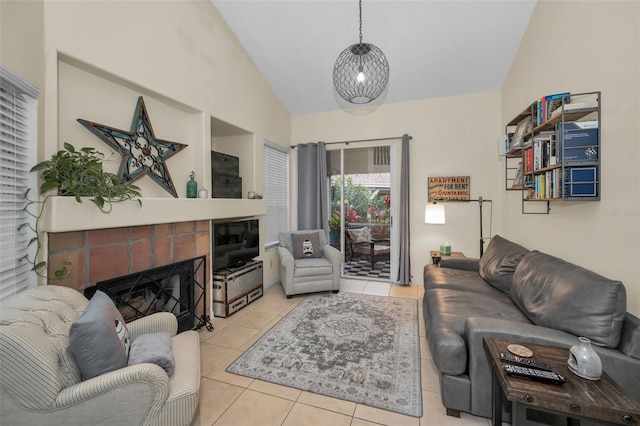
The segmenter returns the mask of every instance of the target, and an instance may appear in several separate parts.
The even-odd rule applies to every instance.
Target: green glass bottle
[[[198,186],[196,181],[195,180],[195,173],[193,170],[190,175],[190,179],[187,183],[187,198],[197,198],[198,194]]]

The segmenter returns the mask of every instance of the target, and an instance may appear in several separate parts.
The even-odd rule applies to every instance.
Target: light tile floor
[[[285,426],[340,425],[364,426],[369,425],[456,426],[479,425],[486,426],[490,424],[488,419],[473,416],[463,413],[460,419],[447,416],[440,400],[438,375],[430,356],[425,335],[421,301],[424,291],[422,286],[414,285],[409,287],[380,282],[343,279],[341,283],[341,291],[420,300],[419,306],[420,314],[419,329],[421,349],[423,415],[420,419],[345,401],[227,373],[225,368],[248,348],[261,336],[303,300],[305,296],[295,296],[291,299],[287,299],[279,283],[266,288],[263,297],[228,318],[213,318],[214,332],[201,329],[201,370],[202,374],[200,404],[191,426],[223,426],[280,425]]]

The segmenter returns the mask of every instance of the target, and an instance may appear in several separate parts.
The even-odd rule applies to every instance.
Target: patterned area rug
[[[338,294],[318,294],[309,296],[227,368],[228,372],[416,417],[422,417],[422,404],[417,300],[354,294],[342,292]]]

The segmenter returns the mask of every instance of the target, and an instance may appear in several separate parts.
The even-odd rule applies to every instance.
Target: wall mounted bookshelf
[[[601,194],[601,92],[571,93],[568,92],[545,96],[531,103],[505,125],[508,144],[505,157],[505,190],[522,192],[522,214],[548,214],[550,210],[550,203],[556,201],[599,201]],[[546,208],[532,207],[532,203],[544,203]]]

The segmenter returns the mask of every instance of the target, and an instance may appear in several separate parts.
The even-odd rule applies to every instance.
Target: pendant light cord
[[[360,44],[362,44],[362,0],[359,0],[359,36]]]

